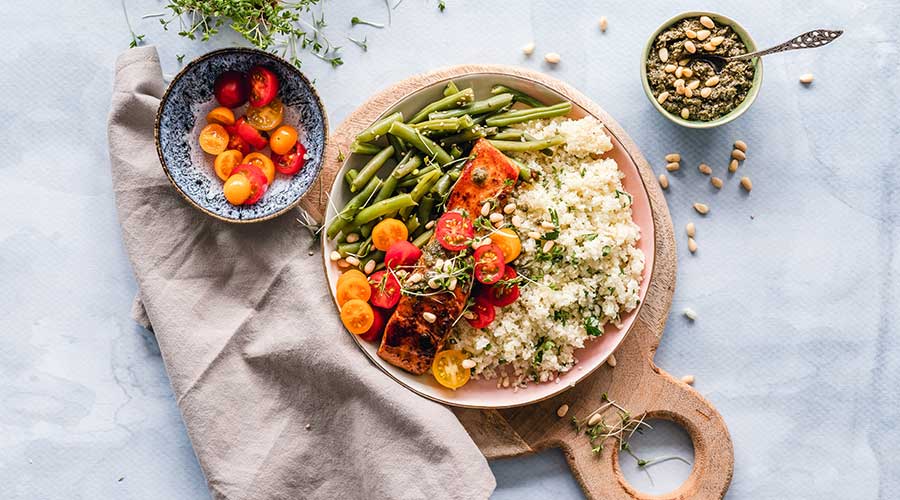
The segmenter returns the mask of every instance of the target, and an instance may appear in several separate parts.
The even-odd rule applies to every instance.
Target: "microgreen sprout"
[[[350,21],[352,26],[365,25],[381,29],[385,27],[385,25],[380,23],[370,21],[362,19],[356,16],[353,16]]]
[[[355,39],[347,35],[347,39],[362,49],[364,52],[368,50],[367,43],[367,37],[365,37],[361,40]]]

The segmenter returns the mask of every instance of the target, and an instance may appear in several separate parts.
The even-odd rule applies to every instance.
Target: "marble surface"
[[[674,375],[695,374],[697,388],[719,408],[733,433],[736,463],[729,499],[893,498],[900,496],[900,330],[900,183],[896,168],[900,11],[891,0],[799,2],[715,2],[715,9],[741,21],[763,46],[815,27],[845,28],[847,34],[830,48],[767,57],[763,89],[749,113],[730,125],[710,131],[683,130],[665,120],[648,104],[638,81],[639,54],[646,37],[663,19],[699,5],[695,2],[572,2],[448,0],[443,14],[432,0],[406,0],[394,11],[392,25],[384,29],[354,27],[352,35],[369,38],[367,54],[343,39],[353,15],[384,21],[384,4],[378,0],[329,2],[327,33],[345,47],[345,65],[337,70],[309,56],[303,70],[314,79],[335,124],[370,94],[400,78],[440,66],[471,62],[518,64],[553,74],[581,89],[614,115],[658,168],[665,153],[679,151],[685,160],[667,195],[681,249],[685,248],[683,225],[697,222],[699,250],[695,256],[682,249],[673,312],[655,360]],[[89,0],[57,3],[6,2],[3,11],[17,28],[0,30],[0,150],[4,151],[0,267],[0,472],[4,499],[192,499],[209,497],[177,410],[153,336],[131,322],[129,308],[136,288],[121,244],[108,171],[105,131],[115,57],[130,41],[120,1]],[[498,499],[581,497],[559,451],[493,463]],[[185,41],[141,15],[162,11],[163,0],[128,0],[132,24],[159,48],[166,73],[178,71],[177,53],[190,58],[236,40],[228,37],[207,44]],[[749,158],[740,172],[753,178],[754,192],[745,195],[732,177],[718,193],[695,168],[702,160],[722,173],[732,141],[739,138],[750,144]],[[674,460],[650,469],[653,482],[631,462],[624,463],[628,477],[645,492],[672,489],[690,468]],[[668,425],[641,441],[639,454],[692,456],[688,439]],[[701,218],[689,207],[695,200],[709,203],[712,213]],[[551,68],[539,56],[548,51],[560,52],[563,62]],[[526,59],[518,48],[532,39],[538,45],[536,56]],[[796,79],[806,71],[816,74],[815,84],[803,88]],[[596,20],[607,15],[610,29],[601,35]],[[679,313],[689,306],[699,317],[691,323]]]

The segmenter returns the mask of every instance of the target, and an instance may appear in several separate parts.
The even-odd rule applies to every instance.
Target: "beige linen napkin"
[[[289,214],[272,221],[248,225],[226,224],[198,212],[179,196],[164,175],[155,150],[153,130],[155,114],[165,86],[155,48],[146,47],[129,50],[118,59],[108,132],[115,194],[124,241],[134,269],[147,319],[152,323],[183,419],[213,497],[219,499],[474,499],[487,497],[496,485],[486,461],[449,409],[417,396],[397,384],[366,360],[341,326],[325,283],[320,249],[312,244],[309,233]]]

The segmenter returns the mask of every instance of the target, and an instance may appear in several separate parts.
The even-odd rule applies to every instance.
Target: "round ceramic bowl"
[[[654,108],[670,121],[689,128],[704,129],[713,128],[730,122],[742,115],[752,104],[756,98],[762,82],[763,72],[762,62],[760,58],[753,58],[755,70],[751,88],[744,100],[734,109],[725,115],[714,120],[706,121],[687,120],[669,112],[658,103],[649,85],[647,71],[647,59],[655,41],[660,33],[682,19],[693,17],[708,16],[717,24],[729,25],[745,44],[749,53],[758,50],[755,42],[746,30],[734,20],[720,14],[701,11],[688,11],[677,15],[669,19],[653,32],[647,41],[642,52],[640,70],[641,79],[644,91]]]
[[[249,223],[271,219],[294,208],[321,172],[327,136],[327,118],[322,103],[308,79],[293,65],[282,59],[262,51],[244,48],[229,48],[210,52],[187,64],[171,82],[161,101],[156,118],[155,133],[158,154],[166,175],[177,190],[189,203],[206,214],[224,221],[239,223]],[[280,81],[279,96],[284,105],[284,123],[298,128],[300,142],[307,148],[307,159],[302,169],[292,177],[278,173],[261,200],[252,205],[233,206],[224,197],[221,180],[216,176],[213,166],[214,157],[201,151],[198,141],[199,132],[206,124],[205,115],[218,105],[214,97],[214,81],[221,73],[230,69],[246,73],[254,65],[263,65],[275,73]],[[245,111],[246,105],[235,110],[235,115],[240,116]]]
[[[587,342],[585,347],[576,351],[577,367],[560,375],[558,383],[533,383],[523,390],[497,388],[497,380],[472,380],[458,390],[451,390],[439,385],[431,374],[413,375],[387,362],[376,354],[380,343],[367,342],[346,331],[342,333],[351,336],[369,359],[391,377],[414,392],[429,399],[453,406],[473,408],[506,408],[531,404],[554,396],[573,386],[599,368],[621,343],[633,326],[641,306],[623,316],[621,326],[606,325],[603,335]],[[639,295],[642,305],[649,288],[654,265],[655,231],[649,195],[638,169],[637,162],[626,148],[627,138],[617,136],[613,130],[608,129],[614,148],[603,156],[614,159],[623,175],[623,187],[633,196],[632,217],[642,233],[637,245],[645,254],[645,263]],[[451,79],[461,88],[472,87],[477,96],[488,96],[493,85],[499,84],[518,89],[548,103],[571,100],[574,106],[568,117],[577,118],[591,115],[590,111],[579,104],[585,98],[572,89],[573,96],[556,89],[570,89],[566,85],[541,74],[533,79],[497,69],[471,72]],[[403,82],[397,85],[397,100],[385,106],[376,119],[398,111],[409,117],[429,103],[441,97],[448,80],[444,78],[435,80],[410,92]],[[336,215],[336,207],[343,207],[352,196],[344,181],[344,174],[351,169],[360,169],[370,157],[351,153],[336,174],[324,220],[332,220]],[[328,256],[337,249],[336,241],[323,237],[322,242],[325,259],[325,270],[332,296],[336,297],[336,282],[342,271]],[[383,177],[390,174],[391,165],[385,165],[379,174]],[[370,102],[386,102],[383,94]],[[357,132],[370,123],[360,123]]]

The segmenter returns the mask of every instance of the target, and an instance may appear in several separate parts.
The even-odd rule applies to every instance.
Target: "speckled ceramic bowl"
[[[155,133],[158,154],[164,170],[172,184],[189,203],[208,215],[228,222],[247,223],[271,219],[294,208],[321,172],[327,135],[327,118],[322,103],[308,79],[294,66],[280,58],[262,51],[244,48],[230,48],[210,52],[191,62],[175,77],[164,94],[157,115]],[[280,82],[279,97],[284,105],[285,123],[297,128],[308,156],[304,166],[294,177],[278,174],[260,201],[252,205],[233,206],[225,199],[222,188],[223,183],[215,174],[213,167],[214,156],[203,153],[198,144],[199,130],[204,126],[206,113],[217,105],[214,96],[214,82],[218,75],[229,69],[247,73],[253,65],[264,65],[277,75]],[[242,107],[235,114],[244,112]]]
[[[656,39],[663,30],[667,29],[680,20],[693,17],[708,16],[717,24],[729,25],[745,44],[748,52],[756,51],[757,47],[754,41],[746,30],[734,20],[720,14],[702,11],[688,11],[677,15],[664,22],[661,26],[654,31],[648,39],[641,54],[640,74],[644,91],[651,103],[664,117],[677,124],[690,128],[704,129],[716,127],[730,122],[742,115],[749,108],[756,98],[762,83],[763,72],[762,61],[757,57],[752,59],[755,71],[750,90],[744,100],[736,107],[728,113],[714,120],[706,121],[686,120],[677,115],[670,113],[658,103],[649,85],[647,71],[647,60]]]

